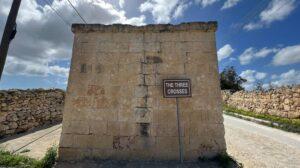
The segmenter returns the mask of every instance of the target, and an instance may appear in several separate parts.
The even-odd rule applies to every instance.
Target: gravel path
[[[276,129],[264,126],[251,122],[243,120],[229,116],[224,116],[224,122],[225,126],[227,149],[228,153],[236,158],[239,162],[243,163],[245,167],[267,167],[276,168],[280,167],[299,168],[300,166],[300,135],[286,132]]]
[[[61,124],[60,124],[49,127],[45,127],[35,131],[17,135],[0,140],[0,147],[4,148],[12,152],[19,153],[21,152],[22,155],[25,155],[34,158],[41,159],[45,154],[48,148],[52,147],[54,145],[58,145],[61,132]],[[29,152],[22,153],[22,151],[26,151],[26,150]]]
[[[291,168],[300,168],[300,135],[279,130],[229,116],[224,115],[224,121],[226,134],[227,152],[238,161],[244,164],[245,167],[265,167],[276,168],[280,167]],[[0,147],[4,147],[10,151],[14,151],[18,150],[17,153],[27,149],[31,151],[22,154],[32,157],[37,158],[43,157],[47,149],[53,145],[57,145],[58,144],[61,131],[61,124],[33,132],[0,140]],[[128,163],[128,166],[136,163]]]

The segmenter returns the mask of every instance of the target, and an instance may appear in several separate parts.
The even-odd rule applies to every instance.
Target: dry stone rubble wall
[[[267,114],[287,118],[300,118],[300,85],[290,87],[283,87],[275,89],[268,91],[253,91],[249,92],[245,91],[241,91],[233,93],[231,93],[228,91],[222,91],[223,102],[228,105],[240,109],[250,111],[261,114]]]
[[[42,89],[33,89],[31,90],[1,90],[0,93],[0,138],[5,136],[27,131],[28,130],[40,126],[44,125],[48,123],[59,122],[62,120],[62,110],[64,102],[65,93],[63,90],[57,89],[44,90]]]

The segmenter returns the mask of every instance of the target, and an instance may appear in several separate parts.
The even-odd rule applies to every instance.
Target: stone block
[[[188,53],[182,52],[175,52],[173,53],[172,51],[171,55],[168,51],[163,51],[161,54],[162,63],[171,63],[176,64],[174,63],[178,64],[182,64],[186,63],[186,56],[187,58],[186,54]],[[173,50],[174,52],[174,47]],[[171,48],[170,50],[172,50]]]
[[[170,42],[177,42],[179,41],[178,38],[180,34],[179,32],[165,32],[167,33],[162,33],[159,37],[159,41],[162,41],[163,43]]]
[[[135,117],[135,121],[138,123],[143,123],[147,122],[148,123],[152,121],[152,116],[153,114],[150,108],[144,107],[137,107],[136,106],[134,115]]]
[[[141,42],[133,42],[129,44],[129,52],[132,53],[140,53],[144,51],[144,44]]]
[[[147,153],[147,151],[152,151],[151,149],[155,148],[156,140],[156,138],[154,137],[144,137],[138,136],[140,137],[135,137],[133,146],[133,150],[138,150],[142,151],[142,150]],[[151,154],[146,154],[149,155]]]
[[[113,33],[112,37],[112,41],[116,41],[126,43],[130,43],[135,42],[142,43],[143,41],[143,35],[140,33]]]
[[[129,109],[125,106],[121,106],[119,110],[118,111],[118,121],[123,121],[130,122],[135,121],[135,115],[134,115],[135,113],[133,109],[131,110]]]
[[[148,74],[150,75],[145,75],[145,84],[149,86],[157,85],[159,82],[157,78],[158,78],[158,75],[156,74]]]
[[[74,135],[72,134],[68,134],[62,133],[61,135],[61,139],[65,139],[62,141],[60,141],[60,147],[69,148],[67,147],[72,147],[74,142]]]
[[[120,135],[120,122],[118,121],[108,121],[107,124],[107,130],[106,134],[109,135],[113,136]]]
[[[73,144],[72,147],[77,148],[90,148],[92,137],[92,135],[88,135],[87,133],[87,135],[79,134],[74,134],[73,138],[74,138]]]
[[[185,67],[184,63],[163,63],[158,65],[158,72],[159,74],[170,75],[181,75],[185,74]]]
[[[92,98],[90,97],[84,96],[81,96],[77,97],[73,97],[71,101],[72,101],[71,104],[72,102],[72,106],[78,109],[84,108],[88,108],[92,106],[93,105],[92,100]]]
[[[101,120],[90,120],[89,123],[89,128],[90,132],[89,133],[94,135],[95,134],[99,136],[99,135],[103,135],[107,133],[107,121],[103,120],[105,121]]]
[[[113,151],[112,149],[105,149],[93,148],[95,149],[91,149],[91,157],[94,159],[110,159],[112,157]]]
[[[175,54],[179,54],[183,52],[184,52],[183,48],[182,48],[184,43],[180,42],[176,41],[178,42],[174,42],[170,41],[172,42],[165,42],[161,43],[161,47],[162,53],[165,53],[165,57],[168,53],[171,55]],[[174,59],[175,60],[170,60],[173,61],[178,61]]]
[[[118,156],[120,152],[125,151],[132,150],[134,148],[135,138],[137,137],[133,136],[125,136],[119,135],[121,136],[113,136],[113,149],[117,151],[118,151]]]
[[[159,99],[158,98],[158,103],[159,109],[172,109],[176,110],[176,100],[171,98],[163,98],[161,95]]]
[[[130,122],[120,122],[120,136],[133,136],[137,134],[136,125],[136,123]]]
[[[87,141],[89,142],[88,148],[89,147],[91,149],[99,149],[112,150],[113,148],[113,136],[107,135],[91,135]]]
[[[99,44],[97,49],[99,53],[100,52],[104,52],[105,53],[110,52],[115,53],[119,52],[119,46],[117,42],[101,42],[97,43]]]
[[[135,92],[135,97],[139,98],[143,98],[147,96],[148,94],[148,87],[146,86],[136,86],[135,89],[134,94]]]
[[[133,64],[139,63],[143,62],[144,58],[143,56],[143,52],[137,52],[133,53],[129,52],[130,53],[123,53],[119,55],[119,64]],[[131,65],[127,65],[129,66]]]
[[[177,153],[179,147],[178,142],[178,137],[156,137],[157,146],[163,146],[164,148],[164,150],[159,149],[155,149],[158,151],[162,151],[160,152],[166,151],[166,152],[171,154],[172,152]]]
[[[109,108],[113,106],[113,101],[107,97],[104,97],[100,96],[102,97],[95,97],[94,100],[93,107],[96,109],[105,109]]]
[[[118,53],[106,52],[100,52],[96,54],[95,59],[95,63],[99,63],[105,65],[114,65],[119,63],[119,59],[120,55]]]
[[[58,154],[59,158],[57,159],[60,161],[78,161],[90,156],[91,156],[91,150],[87,149],[71,148],[59,147]],[[64,157],[61,157],[62,156]]]
[[[161,123],[169,123],[176,122],[176,107],[173,109],[159,110],[158,118],[158,122]]]
[[[86,55],[92,55],[97,52],[97,43],[95,42],[83,42],[82,44],[81,42],[81,47],[82,45],[80,52],[81,54]]]
[[[138,98],[134,99],[134,102],[133,103],[135,107],[148,107],[147,103],[148,105],[148,98],[146,97],[142,98]]]
[[[214,41],[215,37],[214,33],[210,32],[204,32],[206,33],[202,32],[180,32],[179,37],[181,42],[182,41]]]
[[[147,52],[160,52],[161,51],[161,47],[159,42],[151,42],[147,43],[144,43],[144,51]]]
[[[144,41],[148,43],[159,42],[160,40],[159,39],[160,33],[146,32],[144,34]]]
[[[162,97],[161,93],[162,89],[162,86],[148,86],[148,96],[150,97],[157,98]]]
[[[63,131],[61,132],[68,134],[68,133],[71,134],[89,134],[89,126],[88,121],[72,120],[73,121],[69,120],[64,120],[63,123]]]

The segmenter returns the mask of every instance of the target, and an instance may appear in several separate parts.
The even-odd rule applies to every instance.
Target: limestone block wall
[[[64,102],[64,97],[65,93],[63,90],[55,89],[46,90],[40,89],[34,89],[30,90],[1,90],[0,93],[0,138],[5,136],[10,135],[28,130],[48,123],[60,121],[62,120],[62,110]]]
[[[188,23],[177,25],[150,25],[138,27],[127,25],[84,25],[76,24],[71,27],[74,33],[74,42],[70,73],[63,116],[63,126],[59,149],[59,160],[78,160],[83,158],[157,160],[171,160],[178,159],[179,155],[175,99],[163,98],[162,85],[162,79],[179,78],[190,78],[192,83],[192,97],[179,99],[184,146],[184,160],[195,160],[200,156],[212,156],[226,151],[221,104],[221,93],[219,88],[218,71],[215,38],[215,32],[217,27],[216,22],[200,23]]]
[[[232,94],[227,91],[222,91],[223,99],[224,103],[237,108],[258,113],[264,114],[268,114],[288,118],[300,118],[300,85],[290,87],[285,87],[277,88],[273,90],[262,92],[253,91],[251,92],[242,91],[236,92]]]

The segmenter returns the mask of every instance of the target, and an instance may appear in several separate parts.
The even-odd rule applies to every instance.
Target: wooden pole
[[[0,79],[1,81],[2,74],[4,67],[6,59],[10,41],[13,39],[16,32],[16,20],[18,12],[20,6],[21,0],[13,0],[12,4],[11,9],[8,16],[3,34],[0,47]]]

